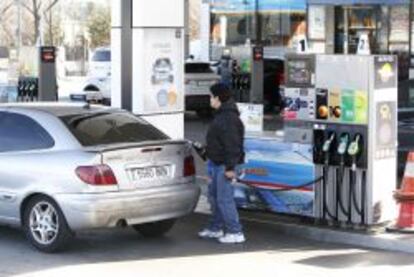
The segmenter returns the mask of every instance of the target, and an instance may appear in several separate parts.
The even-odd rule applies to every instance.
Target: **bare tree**
[[[12,45],[14,40],[13,33],[12,29],[13,25],[11,22],[12,18],[12,10],[13,4],[14,4],[12,0],[8,1],[1,1],[0,6],[0,32],[1,36],[0,37],[0,44],[1,44],[5,46],[10,46]]]
[[[60,1],[58,0],[23,0],[22,5],[25,9],[30,15],[33,19],[33,25],[34,29],[33,34],[34,34],[32,42],[33,44],[39,42],[41,37],[41,25],[43,18],[48,16],[44,16]]]

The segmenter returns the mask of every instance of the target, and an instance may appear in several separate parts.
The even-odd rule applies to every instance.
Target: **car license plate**
[[[148,167],[142,168],[136,168],[131,170],[132,175],[132,179],[135,181],[153,181],[161,179],[166,179],[170,177],[171,173],[170,166],[165,165],[165,166]]]

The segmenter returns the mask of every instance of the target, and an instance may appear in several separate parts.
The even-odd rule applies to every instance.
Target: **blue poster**
[[[246,162],[241,171],[241,176],[236,186],[235,197],[237,205],[241,208],[305,216],[312,217],[314,213],[313,211],[314,201],[314,184],[315,179],[314,166],[312,159],[312,149],[311,145],[304,145],[287,143],[257,138],[245,139]]]

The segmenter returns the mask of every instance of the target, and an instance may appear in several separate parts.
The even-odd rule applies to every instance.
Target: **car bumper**
[[[97,194],[66,194],[55,196],[58,202],[70,228],[74,231],[99,228],[114,227],[121,221],[129,225],[139,224],[181,217],[190,213],[195,209],[200,195],[200,187],[193,183],[188,183],[166,187],[154,188],[150,190],[140,191],[120,192]]]

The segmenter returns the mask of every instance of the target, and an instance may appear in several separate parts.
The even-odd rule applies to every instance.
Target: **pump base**
[[[414,234],[414,228],[401,228],[397,226],[391,226],[386,228],[386,231],[390,233],[395,233],[410,234]]]

